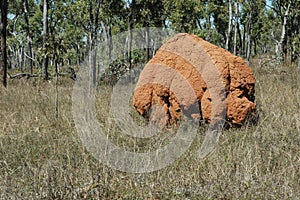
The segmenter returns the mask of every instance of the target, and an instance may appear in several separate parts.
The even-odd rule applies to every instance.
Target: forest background
[[[300,4],[299,0],[282,1],[284,0],[270,1],[261,0],[255,1],[236,1],[232,0],[224,1],[217,0],[205,1],[199,1],[191,0],[187,1],[177,0],[172,1],[156,0],[139,1],[135,0],[113,0],[109,1],[105,0],[74,1],[74,0],[61,1],[46,0],[42,1],[34,0],[10,0],[1,0],[2,53],[2,78],[5,85],[6,69],[16,69],[31,74],[37,73],[47,79],[49,78],[49,69],[59,66],[70,66],[79,65],[83,59],[88,57],[91,50],[96,48],[98,44],[105,43],[108,57],[115,46],[111,39],[113,35],[135,28],[146,27],[158,27],[169,28],[177,32],[186,32],[197,35],[212,43],[229,50],[234,54],[242,56],[249,62],[250,58],[259,55],[270,55],[284,63],[296,63],[299,56],[300,31]],[[128,47],[128,54],[119,60],[131,70],[132,64],[144,59],[148,60],[155,54],[155,46],[143,51],[129,49],[133,38],[129,35],[124,46]],[[120,65],[116,65],[112,70],[119,71]]]

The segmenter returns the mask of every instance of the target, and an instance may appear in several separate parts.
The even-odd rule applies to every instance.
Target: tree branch
[[[28,79],[32,77],[41,77],[37,74],[33,74],[25,73],[21,73],[14,75],[11,76],[8,72],[7,74],[10,79],[14,79],[18,78],[19,79],[25,77]]]

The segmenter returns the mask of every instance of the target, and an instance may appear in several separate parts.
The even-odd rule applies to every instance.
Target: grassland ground
[[[59,79],[56,92],[55,80],[48,82],[37,79],[28,79],[9,80],[7,89],[0,87],[0,199],[111,199],[261,199],[295,199],[300,198],[300,79],[295,67],[275,65],[268,63],[263,65],[256,59],[252,59],[251,66],[257,79],[256,88],[256,101],[258,108],[259,119],[256,125],[246,124],[241,128],[230,128],[224,131],[220,139],[218,146],[212,154],[203,161],[198,158],[198,151],[204,136],[204,128],[199,128],[198,134],[190,149],[173,164],[161,170],[149,173],[139,174],[132,174],[113,170],[92,157],[82,144],[77,134],[72,115],[72,98],[73,80]],[[101,86],[103,96],[98,96],[96,105],[99,119],[111,139],[117,144],[128,148],[145,147],[149,149],[162,145],[162,140],[169,140],[168,136],[147,141],[138,141],[123,135],[113,121],[109,109],[112,86]],[[58,105],[58,114],[56,109]]]

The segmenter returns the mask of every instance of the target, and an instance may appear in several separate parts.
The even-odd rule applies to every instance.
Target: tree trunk
[[[243,40],[242,34],[240,29],[240,25],[238,21],[237,24],[238,22],[237,27],[237,29],[239,37],[239,48],[237,49],[241,55],[242,54],[244,53],[242,52],[244,47],[242,46],[244,45]]]
[[[291,47],[292,48],[291,51],[292,52],[291,59],[291,63],[296,63],[297,59],[300,55],[300,48],[299,50],[300,44],[300,14],[297,16],[293,16],[292,21],[292,28],[291,32],[292,32],[291,44],[292,42]]]
[[[75,44],[74,47],[76,50],[77,59],[76,60],[77,65],[79,66],[81,62],[81,58],[80,45],[79,44]]]
[[[242,55],[246,56],[246,49],[247,45],[246,32],[246,24],[243,24],[244,28],[243,26],[244,29],[243,34],[243,42]]]
[[[298,56],[298,71],[300,77],[300,56]]]
[[[111,59],[113,47],[112,33],[112,29],[109,25],[108,27],[108,32],[107,30],[108,34],[108,54],[110,61]]]
[[[19,68],[20,68],[22,72],[24,72],[23,68],[25,65],[25,49],[26,48],[22,47],[20,49],[21,52],[19,53],[21,54],[20,57],[20,64]]]
[[[238,12],[239,8],[239,4],[237,1],[235,4],[235,19],[234,34],[234,52],[233,52],[235,56],[237,53],[237,41],[238,25],[238,21],[239,15],[238,17],[239,13]]]
[[[150,31],[149,27],[144,28],[146,29],[145,32],[146,47],[146,55],[147,63],[150,59],[150,47],[151,49],[150,44],[150,37],[149,39],[150,35]]]
[[[112,41],[111,27],[109,26],[110,25],[106,26],[103,21],[101,21],[101,24],[103,32],[104,37],[104,41],[106,45],[106,52],[108,60],[108,62],[111,58],[111,54],[113,46]]]
[[[93,33],[90,33],[90,37],[89,54],[89,92],[91,95],[94,94],[94,88],[96,84],[96,58],[95,39]]]
[[[7,52],[6,41],[7,23],[8,2],[7,0],[6,0],[0,0],[1,6],[1,47],[2,61],[1,63],[3,71],[3,78],[2,82],[4,87],[7,87]]]
[[[257,55],[257,39],[255,38],[253,39],[254,49],[253,47],[254,52],[254,56]]]
[[[251,50],[251,27],[252,29],[251,24],[252,16],[252,12],[250,11],[248,22],[247,35],[247,54],[246,59],[249,65],[250,62]]]
[[[29,54],[29,73],[32,74],[33,74],[33,63],[32,46],[32,39],[30,33],[30,29],[28,13],[29,8],[28,1],[29,0],[24,0],[23,4],[24,4],[25,21],[26,25],[26,32],[27,42]]]
[[[43,75],[45,80],[48,80],[49,78],[48,70],[49,60],[48,51],[47,53],[48,45],[47,46],[48,38],[48,0],[44,0],[43,7],[43,48],[45,52],[44,52],[45,54],[43,60]]]
[[[251,39],[250,32],[247,36],[247,53],[246,60],[248,64],[250,63],[251,49]]]
[[[284,62],[286,61],[287,53],[287,45],[286,30],[287,20],[291,3],[289,3],[287,8],[286,9],[285,13],[283,18],[282,27],[281,37],[279,42],[280,52],[279,50],[280,55],[279,55]]]
[[[229,50],[230,41],[231,37],[232,23],[232,0],[229,0],[229,15],[228,28],[226,40],[226,49]]]
[[[129,68],[131,71],[132,67],[132,51],[131,53],[132,47],[132,30],[131,26],[132,26],[131,24],[133,23],[129,22],[129,28],[128,26],[129,32],[128,47],[128,56]]]
[[[90,95],[93,95],[94,93],[94,89],[96,85],[96,59],[97,53],[96,55],[97,49],[97,32],[99,24],[99,17],[101,1],[99,0],[97,2],[97,4],[95,8],[93,5],[93,1],[90,0],[89,3],[89,14],[90,18],[89,20],[91,24],[90,26],[89,45],[89,91]],[[95,13],[93,12],[94,10],[92,9],[95,9]]]
[[[56,73],[55,80],[55,88],[56,92],[55,103],[55,116],[57,120],[59,116],[59,100],[58,85],[58,78],[59,74],[58,61],[59,59],[57,54],[54,55],[55,71],[55,75]]]
[[[156,41],[154,38],[152,46],[152,59],[155,55],[156,51]]]
[[[132,52],[131,54],[132,46],[132,30],[134,25],[134,21],[132,20],[134,20],[135,10],[136,0],[132,0],[131,4],[129,20],[128,27],[129,34],[128,45],[128,54],[129,68],[131,71],[132,67]]]

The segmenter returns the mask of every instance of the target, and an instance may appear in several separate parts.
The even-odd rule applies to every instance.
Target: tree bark
[[[248,25],[244,24],[243,25],[244,30],[243,33],[243,42],[242,55],[246,56],[247,41],[246,36],[246,28],[247,30],[246,26]]]
[[[27,41],[29,56],[29,73],[32,74],[33,72],[33,62],[32,45],[32,39],[30,33],[29,17],[28,12],[29,9],[28,0],[23,0],[24,8],[25,19],[26,27],[26,33]]]
[[[239,48],[238,49],[239,53],[243,55],[243,50],[244,46],[243,48],[244,44],[243,40],[244,38],[242,36],[241,30],[240,29],[240,25],[238,21],[237,24],[238,22],[237,26],[237,30],[239,37]]]
[[[292,28],[291,33],[292,31],[291,46],[291,53],[292,51],[291,59],[291,63],[296,63],[297,58],[300,56],[300,52],[299,54],[300,48],[299,50],[300,44],[300,12],[299,15],[295,16],[296,15],[292,16],[291,22],[292,20]],[[299,5],[300,7],[300,3],[299,1]],[[299,45],[298,47],[297,49],[297,45]],[[299,41],[296,41],[297,40]]]
[[[235,5],[235,19],[234,34],[234,52],[233,52],[235,56],[237,53],[237,40],[238,26],[237,28],[238,24],[239,12],[238,13],[239,7],[239,2],[236,2]]]
[[[0,0],[1,6],[1,47],[2,61],[1,63],[3,71],[3,78],[2,82],[4,87],[7,87],[7,52],[6,41],[7,23],[7,19],[8,5],[8,1],[6,0]]]
[[[133,22],[135,13],[136,0],[132,0],[131,2],[130,13],[128,27],[129,34],[128,45],[128,56],[129,68],[131,71],[132,67],[132,52],[131,54],[132,46],[132,30],[134,26],[134,20]]]
[[[300,56],[298,56],[298,71],[300,77]]]
[[[279,53],[281,54],[279,56],[283,59],[284,63],[286,61],[287,53],[287,45],[286,30],[287,20],[291,3],[289,3],[287,9],[286,7],[285,13],[283,17],[282,28],[281,37],[279,43],[280,49]]]
[[[248,22],[247,35],[247,54],[246,59],[249,65],[250,62],[251,50],[251,26],[252,12],[250,11]]]
[[[231,37],[232,23],[232,0],[229,0],[229,15],[228,28],[226,40],[226,49],[229,50],[230,41]]]
[[[23,68],[25,65],[25,49],[26,48],[22,47],[20,49],[21,53],[20,51],[20,64],[19,68],[20,68],[22,72],[24,72]]]
[[[93,3],[94,2],[90,0],[89,3],[89,15],[90,19],[89,19],[91,26],[90,24],[89,43],[89,91],[90,95],[93,95],[94,93],[94,89],[96,85],[96,68],[97,44],[97,31],[99,27],[99,18],[101,1],[99,0],[97,2],[96,7],[94,7]],[[95,13],[93,12],[94,10],[95,8]]]
[[[257,40],[255,37],[253,40],[254,48],[253,46],[254,55],[257,55]]]
[[[111,53],[113,48],[112,39],[111,27],[109,25],[105,25],[103,21],[101,21],[101,24],[103,32],[104,37],[104,41],[106,45],[106,53],[108,57],[108,60],[112,59],[111,58]],[[107,24],[109,24],[108,22]]]
[[[48,0],[44,0],[43,7],[43,48],[45,52],[44,52],[45,54],[43,60],[43,75],[45,80],[48,80],[49,78],[48,70],[49,60],[48,51],[47,53],[48,46],[47,41],[48,43],[48,27]]]
[[[58,56],[57,54],[53,55],[56,57],[54,57],[55,67],[55,88],[56,92],[55,103],[55,116],[57,120],[59,116],[59,99],[58,84],[59,69],[58,64]]]
[[[132,47],[132,27],[131,29],[132,25],[131,24],[133,23],[129,22],[129,28],[128,26],[129,32],[128,47],[128,56],[129,68],[131,71],[132,67],[132,51],[131,53]]]
[[[94,36],[95,37],[91,32],[90,34],[90,38],[89,55],[89,93],[92,94],[93,94],[95,85],[96,85],[96,57],[95,40]]]
[[[150,59],[150,47],[151,49],[150,44],[150,37],[149,39],[150,35],[150,31],[149,27],[144,28],[146,29],[145,32],[146,47],[146,55],[147,63]]]

